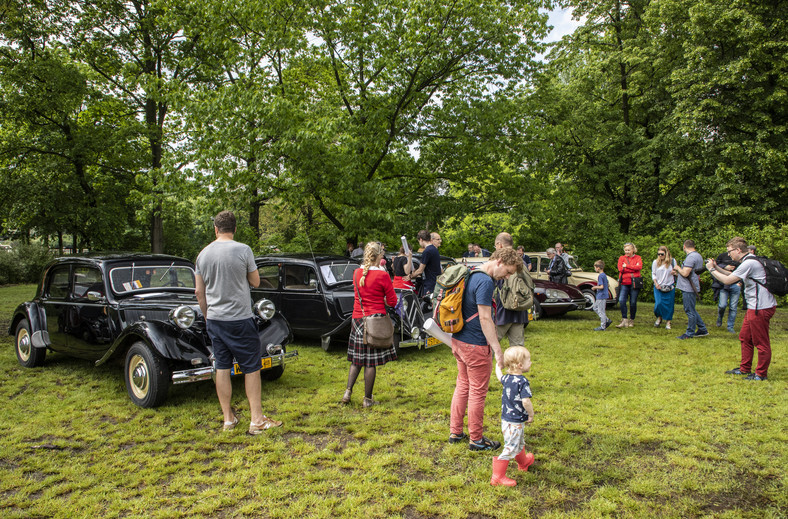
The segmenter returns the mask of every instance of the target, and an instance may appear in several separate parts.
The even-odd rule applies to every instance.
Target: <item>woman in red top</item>
[[[410,276],[413,271],[412,256],[412,251],[408,246],[408,254],[405,253],[405,246],[400,247],[398,256],[393,259],[393,269],[394,273],[393,284],[394,288],[414,290],[415,288]]]
[[[626,243],[624,246],[624,255],[620,256],[618,260],[619,280],[619,304],[621,308],[622,320],[620,324],[615,326],[618,328],[633,327],[637,309],[637,299],[642,283],[641,271],[643,266],[642,258],[636,254],[637,250],[636,246],[632,243]],[[627,298],[629,298],[629,308],[631,318],[627,319]],[[640,284],[639,288],[635,288],[636,283]],[[637,282],[632,281],[637,278],[641,279]]]
[[[363,400],[363,408],[379,403],[373,400],[373,390],[376,374],[376,366],[398,359],[393,345],[389,348],[371,348],[363,342],[364,327],[363,317],[381,314],[386,315],[386,306],[396,306],[397,298],[391,279],[385,268],[380,266],[380,262],[383,257],[383,249],[379,243],[371,242],[365,247],[362,266],[354,272],[353,281],[355,296],[347,358],[351,362],[346,390],[342,399],[342,404],[348,404],[351,399],[352,389],[363,366],[364,373],[365,396]]]

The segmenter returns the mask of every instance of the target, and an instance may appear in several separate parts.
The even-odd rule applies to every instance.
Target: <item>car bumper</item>
[[[580,310],[585,308],[586,302],[585,298],[580,299],[553,301],[547,300],[540,303],[541,306],[546,316],[563,314],[569,311],[576,310]]]
[[[208,380],[214,378],[215,370],[213,366],[206,366],[185,370],[175,371],[172,375],[172,384],[181,384]],[[285,359],[293,359],[288,362],[291,362],[298,357],[298,350],[286,352],[271,356],[271,368],[275,367],[282,366],[286,363]]]

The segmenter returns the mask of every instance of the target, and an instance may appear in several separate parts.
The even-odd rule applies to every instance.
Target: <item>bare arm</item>
[[[205,284],[203,279],[201,275],[197,274],[195,277],[195,294],[198,301],[198,304],[203,315],[207,320],[207,304],[205,288]]]
[[[497,330],[492,317],[491,306],[487,305],[478,305],[478,308],[480,323],[483,333],[487,341],[490,345],[495,355],[496,361],[499,367],[503,370],[503,353],[497,337]]]
[[[259,287],[260,283],[260,278],[258,269],[247,273],[247,279],[251,287]]]
[[[726,285],[731,285],[737,283],[742,279],[736,276],[731,273],[721,269],[716,263],[715,259],[708,259],[706,265],[712,276],[721,282]]]
[[[534,418],[534,412],[532,402],[530,398],[524,398],[526,399],[522,399],[523,406],[526,411],[528,415],[528,420],[524,423],[532,423]]]

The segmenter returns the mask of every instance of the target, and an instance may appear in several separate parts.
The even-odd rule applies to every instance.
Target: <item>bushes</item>
[[[53,259],[53,255],[46,246],[34,245],[29,245],[21,244],[8,251],[0,251],[0,285],[20,283],[38,283],[42,271],[46,264]]]

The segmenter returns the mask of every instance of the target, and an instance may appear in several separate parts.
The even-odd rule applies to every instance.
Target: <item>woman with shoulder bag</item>
[[[621,323],[615,326],[618,328],[633,327],[637,309],[637,298],[640,290],[643,286],[643,280],[641,276],[642,265],[642,258],[636,254],[637,249],[633,243],[626,243],[624,246],[624,255],[620,256],[618,260],[619,280],[619,291],[620,289],[619,301],[622,317]],[[629,299],[629,311],[631,318],[627,317],[627,299]]]
[[[364,376],[365,396],[363,400],[363,407],[369,407],[378,403],[373,400],[373,391],[376,374],[376,367],[398,358],[393,344],[393,325],[391,329],[391,344],[383,347],[373,345],[377,340],[370,344],[370,333],[373,326],[377,331],[378,325],[390,325],[390,319],[387,314],[386,306],[396,306],[397,298],[389,273],[380,264],[383,254],[383,247],[378,242],[369,242],[365,248],[361,267],[354,272],[353,281],[355,299],[349,340],[347,360],[351,362],[346,389],[341,403],[350,404],[353,387],[363,366]]]
[[[672,272],[676,265],[676,261],[672,257],[666,246],[659,246],[657,257],[652,264],[652,278],[654,286],[653,290],[655,300],[654,313],[657,318],[654,326],[659,327],[663,321],[666,322],[665,328],[671,330],[671,321],[673,317],[675,300],[675,278]]]

